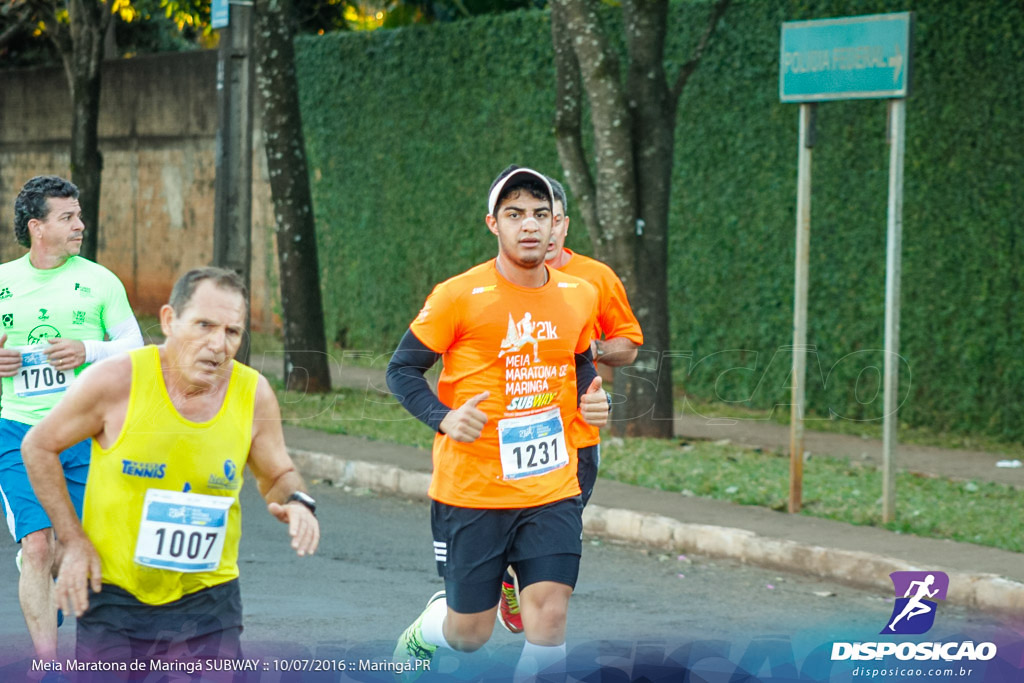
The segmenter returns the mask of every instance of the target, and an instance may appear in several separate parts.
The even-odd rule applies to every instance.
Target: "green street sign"
[[[806,102],[851,99],[903,98],[909,95],[910,78],[912,13],[896,13],[783,23],[781,33],[780,76],[780,98],[782,102]]]

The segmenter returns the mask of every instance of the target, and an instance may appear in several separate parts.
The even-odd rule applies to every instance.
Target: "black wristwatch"
[[[315,516],[316,512],[316,503],[314,499],[306,493],[301,491],[294,491],[285,502],[285,504],[292,502],[297,502],[303,505],[309,509],[311,513]]]

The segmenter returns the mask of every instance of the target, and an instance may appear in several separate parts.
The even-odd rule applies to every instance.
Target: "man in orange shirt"
[[[590,425],[600,426],[607,421],[608,401],[591,362],[590,346],[598,309],[598,294],[592,285],[547,267],[545,257],[552,230],[552,190],[544,174],[511,165],[490,186],[486,224],[498,240],[498,256],[436,286],[394,354],[388,368],[388,386],[410,412],[437,431],[433,449],[434,470],[429,491],[435,557],[446,587],[430,599],[424,612],[399,638],[394,661],[421,674],[439,646],[471,653],[487,642],[493,630],[502,575],[510,563],[518,572],[526,642],[514,675],[521,680],[564,665],[567,606],[579,571],[582,525],[576,450],[565,431],[578,411]],[[422,374],[443,357],[443,369],[435,396]]]
[[[643,334],[639,323],[629,304],[624,285],[612,269],[603,262],[574,252],[564,246],[570,221],[566,211],[567,203],[565,189],[558,180],[548,178],[554,193],[552,227],[552,235],[545,258],[549,266],[588,281],[599,290],[600,307],[592,350],[596,362],[613,368],[632,364],[636,360],[638,349],[643,345]]]
[[[557,180],[548,177],[553,193],[552,232],[546,254],[547,266],[587,281],[596,287],[599,297],[599,311],[593,334],[592,352],[596,362],[610,367],[624,366],[633,363],[644,340],[641,327],[630,307],[624,286],[613,270],[604,263],[572,251],[564,246],[570,221],[566,211],[567,201],[564,188]],[[600,460],[600,430],[577,417],[569,426],[570,438],[578,450],[578,476],[583,506],[590,500],[597,479]],[[509,571],[503,578],[501,599],[499,607],[499,620],[506,629],[513,633],[522,633],[523,627],[514,578]]]

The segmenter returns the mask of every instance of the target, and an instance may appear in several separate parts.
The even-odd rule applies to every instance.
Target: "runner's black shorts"
[[[447,605],[456,612],[467,614],[485,611],[497,605],[505,567],[511,565],[517,574],[520,588],[542,581],[553,581],[575,588],[582,548],[582,505],[578,496],[536,507],[509,509],[482,509],[457,507],[435,501],[431,502],[431,521],[438,572],[445,582]]]
[[[207,659],[239,659],[241,655],[242,609],[239,582],[235,579],[227,582],[186,595],[175,601],[162,605],[152,605],[140,602],[130,593],[115,585],[104,584],[100,593],[89,592],[89,609],[77,620],[76,659],[83,662],[112,662],[119,663],[146,662],[146,669],[115,677],[109,672],[75,680],[102,683],[112,680],[146,680],[149,664],[155,660],[170,662],[174,670],[183,671],[187,662],[201,662]],[[212,671],[201,675],[203,681],[232,680],[232,674]]]

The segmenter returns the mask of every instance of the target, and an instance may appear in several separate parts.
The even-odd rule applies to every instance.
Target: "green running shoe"
[[[446,592],[442,590],[435,593],[427,602],[425,608],[417,618],[402,634],[399,638],[394,652],[392,661],[397,681],[413,681],[430,669],[430,663],[438,646],[427,643],[423,638],[421,628],[422,622],[431,605],[439,600],[445,600]]]

